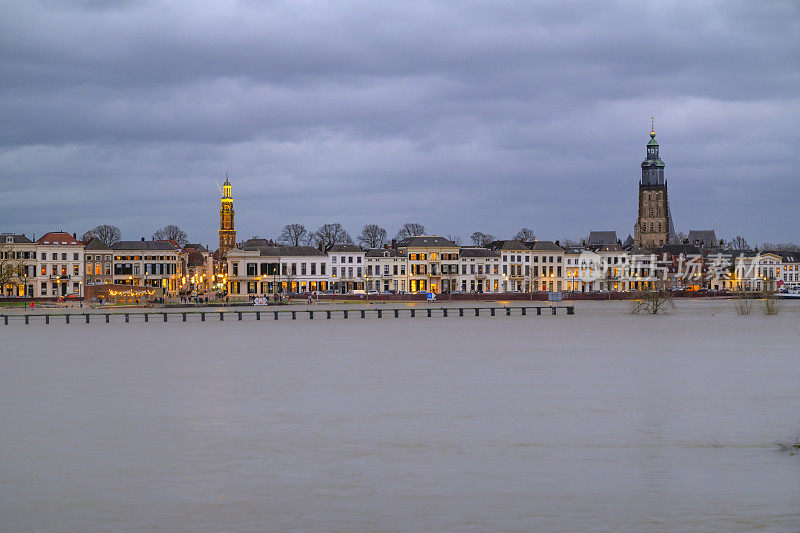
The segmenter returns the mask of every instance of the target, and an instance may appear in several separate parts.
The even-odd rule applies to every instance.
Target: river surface
[[[0,325],[0,529],[4,531],[189,531],[800,531],[800,456],[777,452],[774,442],[800,428],[800,306],[791,302],[778,317],[737,316],[730,301],[681,301],[670,316],[631,316],[628,302],[578,302],[575,316],[480,317],[360,319],[202,322],[96,323]]]

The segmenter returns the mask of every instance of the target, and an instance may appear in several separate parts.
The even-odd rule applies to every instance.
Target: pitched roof
[[[316,248],[309,246],[253,246],[246,243],[242,250],[258,251],[260,256],[267,257],[286,257],[309,256],[321,256],[325,258],[326,254]]]
[[[618,240],[615,231],[590,231],[588,242],[589,245],[617,244]]]
[[[667,244],[659,247],[657,251],[659,255],[664,254],[678,255],[682,254],[686,256],[691,255],[701,255],[701,249],[696,246],[689,244]]]
[[[405,255],[404,251],[396,249],[390,248],[374,248],[376,249],[371,249],[366,252],[366,257],[400,257]]]
[[[500,257],[500,251],[490,250],[485,248],[477,247],[465,247],[460,249],[460,257],[465,258],[493,257]]]
[[[65,232],[48,232],[39,239],[37,240],[37,244],[44,245],[52,244],[71,245],[82,245],[83,243],[73,236]]]
[[[111,248],[103,242],[103,241],[96,237],[92,237],[86,244],[85,249],[88,250],[110,250]]]
[[[634,241],[633,237],[629,234],[623,243],[623,246],[626,247],[632,246],[634,245]]]
[[[188,251],[191,250],[201,252],[206,252],[208,251],[202,244],[198,243],[194,244],[188,243],[183,246],[184,251]]]
[[[490,243],[489,248],[493,250],[512,250],[516,251],[523,250],[530,250],[530,246],[520,241],[516,240],[497,240]]]
[[[426,247],[447,247],[458,248],[458,245],[451,241],[441,236],[411,236],[403,239],[397,243],[397,247],[413,247],[417,248]]]
[[[187,262],[187,266],[194,267],[201,266],[205,266],[205,258],[202,252],[198,251],[192,251],[188,253]]]
[[[690,244],[698,244],[705,247],[710,247],[717,246],[719,241],[716,238],[714,230],[689,230],[688,240]]]
[[[151,241],[142,240],[138,241],[120,241],[112,245],[111,249],[116,250],[126,250],[139,251],[143,250],[154,251],[175,251],[179,248],[170,242],[166,241]]]
[[[327,247],[326,251],[329,253],[354,253],[363,252],[360,246],[353,244],[335,244]]]
[[[560,246],[551,241],[537,241],[534,245],[532,249],[535,251],[563,251],[564,249]]]
[[[33,242],[23,234],[0,233],[0,243],[6,243],[8,238],[11,237],[11,242],[16,244],[29,243]]]

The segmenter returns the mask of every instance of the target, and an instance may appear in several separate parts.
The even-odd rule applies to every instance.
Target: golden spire
[[[653,138],[655,137],[654,126],[654,116],[651,116],[651,130],[650,134],[651,138]]]

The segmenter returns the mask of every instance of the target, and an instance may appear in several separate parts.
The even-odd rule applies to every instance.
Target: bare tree
[[[399,240],[412,236],[426,235],[426,229],[424,225],[417,223],[405,223],[400,229],[395,238]]]
[[[745,238],[740,235],[738,235],[727,242],[726,248],[733,250],[750,250],[751,248],[745,239]]]
[[[315,246],[322,246],[323,249],[330,245],[339,244],[352,244],[353,242],[351,237],[339,222],[336,223],[324,224],[312,235],[312,241]]]
[[[292,223],[285,226],[278,237],[278,243],[293,246],[299,246],[307,244],[311,237],[311,236],[303,224]]]
[[[23,279],[24,275],[23,271],[24,267],[22,261],[16,257],[17,254],[11,249],[13,248],[5,243],[0,243],[0,292],[3,292],[6,285]]]
[[[684,232],[677,232],[672,240],[672,244],[684,244],[688,243],[688,235]]]
[[[118,227],[111,225],[100,225],[89,230],[81,236],[81,241],[87,242],[92,238],[97,238],[107,246],[111,246],[117,242],[119,242],[121,238],[121,232]]]
[[[188,241],[188,235],[176,225],[167,225],[155,232],[152,237],[155,240],[172,240],[180,246],[184,246]]]
[[[456,235],[448,234],[446,238],[451,241],[455,244],[459,246],[461,246],[463,242],[463,241],[461,237]]]
[[[358,242],[364,246],[371,249],[382,247],[387,241],[387,233],[385,229],[373,224],[369,224],[364,226],[361,233],[357,238]]]
[[[480,232],[474,232],[470,237],[472,241],[475,246],[486,246],[496,239],[494,236]]]
[[[531,229],[527,228],[523,228],[514,235],[513,240],[524,242],[531,242],[536,240],[536,234]]]
[[[793,243],[763,243],[761,247],[762,250],[787,250],[800,251],[800,245]]]

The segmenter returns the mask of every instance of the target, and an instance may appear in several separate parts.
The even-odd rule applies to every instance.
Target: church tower
[[[228,179],[228,175],[226,170],[226,179],[223,185],[223,195],[221,199],[219,240],[219,250],[221,256],[225,256],[227,251],[235,246],[236,242],[236,232],[234,222],[234,216],[233,199],[231,195],[231,185]]]
[[[655,138],[654,127],[651,123],[650,141],[646,144],[646,159],[641,163],[642,175],[639,185],[639,199],[638,218],[634,230],[634,240],[635,244],[644,248],[653,249],[668,243],[672,232],[667,191],[667,184],[664,174],[665,163],[659,157],[659,145]]]

